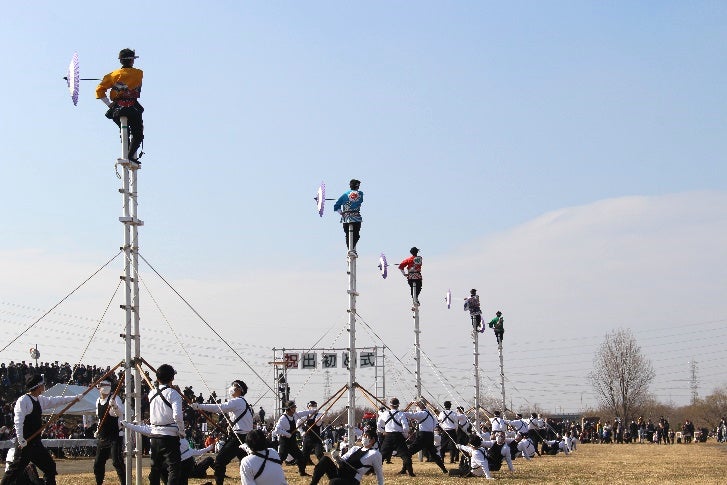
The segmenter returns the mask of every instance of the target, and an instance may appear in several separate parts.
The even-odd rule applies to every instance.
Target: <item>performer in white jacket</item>
[[[270,448],[264,432],[261,430],[255,430],[247,434],[246,443],[242,446],[248,454],[240,461],[240,473],[242,485],[288,485],[282,468],[282,461],[276,449]]]
[[[30,462],[44,473],[46,485],[55,485],[57,472],[56,464],[51,455],[42,443],[40,430],[42,429],[42,411],[64,405],[80,399],[82,395],[72,396],[48,397],[41,395],[45,390],[45,384],[44,377],[38,373],[26,377],[26,386],[27,392],[16,401],[14,408],[14,420],[18,449],[0,484],[5,485],[14,484]]]

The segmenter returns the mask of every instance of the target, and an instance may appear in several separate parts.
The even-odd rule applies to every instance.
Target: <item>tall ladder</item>
[[[120,117],[122,145],[122,157],[117,160],[117,165],[123,167],[122,186],[118,191],[122,194],[123,206],[123,215],[118,219],[124,226],[124,244],[121,249],[124,253],[124,272],[121,278],[125,283],[125,304],[120,306],[125,312],[125,335],[126,351],[124,368],[125,372],[125,420],[132,422],[142,422],[141,385],[141,376],[136,363],[140,363],[139,303],[138,270],[138,228],[144,224],[137,216],[138,177],[137,172],[141,167],[139,163],[129,160],[129,130],[127,117]],[[132,432],[126,431],[126,484],[132,484],[132,463],[135,471],[137,485],[142,485],[142,435],[135,432],[135,442],[131,438]],[[131,398],[135,399],[132,410]],[[134,379],[130,378],[133,370]],[[135,409],[137,414],[132,414]]]
[[[348,288],[347,292],[349,297],[348,317],[349,345],[349,356],[348,411],[347,415],[348,423],[347,433],[349,446],[352,446],[356,439],[355,430],[356,426],[355,405],[356,378],[355,371],[357,363],[356,354],[356,338],[355,334],[356,314],[356,298],[358,294],[356,290],[356,267],[357,255],[355,251],[353,229],[353,224],[349,224],[348,230],[349,242],[347,257],[348,270],[347,271],[349,277]]]

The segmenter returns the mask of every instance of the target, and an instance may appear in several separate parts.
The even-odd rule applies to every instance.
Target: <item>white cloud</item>
[[[613,327],[630,327],[656,365],[658,386],[666,388],[675,376],[687,377],[686,357],[683,365],[661,355],[687,351],[698,355],[704,344],[690,344],[688,339],[703,322],[726,319],[727,307],[723,297],[727,292],[727,193],[695,192],[654,197],[624,197],[551,212],[520,226],[465,244],[452,254],[424,255],[424,287],[421,311],[421,348],[458,387],[461,399],[470,399],[471,351],[468,316],[461,310],[461,299],[472,286],[479,290],[486,318],[500,308],[506,317],[505,357],[509,391],[515,406],[543,405],[551,409],[577,410],[584,393],[591,394],[586,378],[594,348]],[[339,255],[341,272],[241,272],[225,281],[188,279],[171,283],[263,375],[271,376],[272,347],[307,348],[322,338],[320,346],[347,347],[347,279],[344,255]],[[11,303],[46,309],[108,259],[50,254],[36,249],[17,253],[0,253],[4,276],[0,310],[4,320],[19,328],[38,311],[10,312]],[[402,361],[413,370],[411,349],[414,338],[407,286],[394,266],[387,280],[378,277],[377,256],[362,254],[358,268],[358,312]],[[187,308],[142,266],[142,277],[178,332],[203,355],[196,362],[220,390],[231,377],[247,376],[251,389],[263,387]],[[142,347],[149,361],[171,358],[185,367],[184,357],[163,349],[177,345],[146,291],[142,288]],[[61,312],[93,318],[101,316],[120,274],[121,262],[117,259],[104,277],[62,306]],[[481,348],[486,387],[495,394],[499,371],[491,333],[485,333]],[[64,360],[78,360],[80,336],[75,336],[73,317],[62,317],[53,330],[58,339],[66,328],[78,342],[53,349]],[[27,344],[43,336],[32,331],[3,354],[3,361],[26,358]],[[411,399],[411,374],[387,380],[387,395],[396,392]],[[427,388],[434,396],[447,393],[426,363],[422,363]],[[658,396],[681,400],[690,387],[682,381],[683,389],[655,390]],[[705,360],[702,367],[703,394],[722,383],[708,379],[710,364]],[[360,321],[358,345],[380,345]],[[102,326],[113,349],[119,349],[117,325]],[[449,287],[455,297],[452,311],[445,309],[442,298]],[[305,391],[320,394],[322,376],[316,376]],[[117,304],[110,309],[106,320],[124,321]],[[391,376],[399,364],[390,352],[387,363]],[[110,352],[93,348],[88,355],[100,359]],[[346,379],[338,374],[333,381],[333,391]],[[675,337],[658,340],[665,333]],[[388,255],[392,263],[400,255]]]

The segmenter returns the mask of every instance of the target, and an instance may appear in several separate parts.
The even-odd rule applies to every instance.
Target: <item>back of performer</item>
[[[175,371],[171,365],[163,364],[157,369],[156,374],[158,385],[151,389],[149,395],[151,433],[150,444],[151,467],[149,475],[150,485],[160,485],[162,470],[166,469],[168,476],[167,485],[179,485],[181,478],[181,465],[180,438],[186,437],[182,411],[182,397],[178,390],[172,387]]]
[[[242,485],[287,485],[287,483],[282,466],[282,461],[277,451],[270,447],[263,430],[254,430],[246,435],[246,442],[243,447],[247,454],[240,462],[240,473]]]

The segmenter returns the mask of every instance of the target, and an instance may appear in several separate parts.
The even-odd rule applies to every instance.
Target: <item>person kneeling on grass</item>
[[[378,437],[375,429],[367,429],[362,436],[362,446],[352,446],[343,456],[333,455],[333,459],[325,456],[315,465],[310,485],[317,485],[321,478],[325,475],[329,477],[329,485],[358,485],[365,474],[372,472],[376,474],[377,480],[377,485],[384,485],[384,479],[381,453],[375,449]]]
[[[458,470],[450,470],[450,475],[466,477],[473,476],[484,476],[488,479],[492,479],[491,471],[500,471],[504,457],[510,471],[514,471],[514,467],[512,463],[511,452],[503,432],[494,433],[495,441],[484,441],[477,435],[470,436],[468,445],[456,444],[457,448],[461,451],[469,455],[469,460],[463,460]]]

